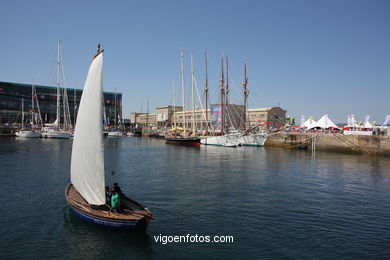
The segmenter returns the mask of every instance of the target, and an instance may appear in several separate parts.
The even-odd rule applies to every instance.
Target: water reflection
[[[29,257],[21,251],[31,253],[38,258],[124,258],[129,256],[133,258],[189,257],[188,252],[199,257],[248,258],[255,256],[271,258],[311,256],[329,258],[336,255],[346,258],[357,251],[357,256],[369,257],[366,252],[379,252],[378,259],[390,253],[384,241],[390,237],[390,215],[388,207],[390,200],[390,161],[387,157],[348,154],[336,154],[317,151],[314,161],[309,151],[286,150],[279,148],[249,147],[230,148],[211,146],[191,147],[166,145],[164,140],[131,137],[115,139],[105,139],[105,163],[108,183],[119,182],[124,192],[131,197],[144,203],[156,217],[145,234],[112,231],[84,222],[73,214],[67,205],[63,195],[69,170],[72,141],[43,139],[21,141],[7,138],[0,143],[0,167],[1,188],[6,192],[0,197],[3,207],[2,223],[5,231],[0,234],[1,246],[15,258]],[[234,235],[236,242],[232,245],[197,244],[163,245],[154,242],[153,235],[183,235],[188,234],[221,234]],[[113,168],[117,173],[111,178],[109,174]]]

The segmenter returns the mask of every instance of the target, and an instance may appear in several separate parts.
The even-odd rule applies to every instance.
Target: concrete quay
[[[313,149],[313,142],[316,150],[340,152],[350,152],[354,153],[367,154],[390,155],[390,136],[381,136],[375,135],[371,136],[355,135],[345,135],[337,133],[276,133],[270,135],[265,142],[265,146],[272,147],[281,147],[295,149]]]

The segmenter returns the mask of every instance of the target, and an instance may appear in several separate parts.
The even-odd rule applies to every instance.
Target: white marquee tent
[[[365,121],[363,125],[363,129],[364,128],[370,129],[374,127],[373,126],[369,121],[369,115],[367,115],[365,119]]]
[[[320,118],[317,122],[310,127],[311,129],[314,128],[318,128],[327,129],[331,127],[337,127],[337,125],[332,122],[329,118],[327,114],[326,114]]]
[[[313,128],[314,125],[316,125],[316,120],[315,122],[313,118],[312,120],[312,117],[308,119],[301,125],[301,127],[305,127],[309,129],[312,128]]]

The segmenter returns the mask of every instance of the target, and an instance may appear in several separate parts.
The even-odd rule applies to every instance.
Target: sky
[[[131,112],[146,112],[149,101],[151,113],[156,107],[173,104],[173,84],[175,80],[175,104],[181,106],[180,49],[184,50],[185,88],[187,104],[191,101],[191,88],[190,54],[194,60],[194,74],[199,95],[202,100],[205,78],[204,54],[207,50],[209,83],[211,103],[218,103],[221,55],[229,57],[229,73],[230,99],[235,103],[242,103],[243,65],[247,62],[249,83],[249,108],[280,106],[299,122],[301,115],[313,116],[315,120],[326,114],[336,123],[347,122],[347,115],[354,114],[358,121],[369,115],[371,120],[381,123],[390,110],[390,1],[384,0],[244,0],[130,1],[72,1],[42,1],[2,0],[0,4],[2,12],[0,19],[0,81],[30,84],[33,79],[36,84],[54,86],[56,78],[55,62],[57,40],[61,40],[66,86],[82,88],[96,47],[99,42],[105,51],[104,62],[104,90],[123,93],[123,118],[129,118]],[[197,108],[202,105],[197,101]]]

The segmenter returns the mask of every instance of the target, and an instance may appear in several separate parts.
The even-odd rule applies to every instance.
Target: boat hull
[[[216,136],[206,137],[201,139],[201,144],[206,145],[222,146],[227,147],[236,147],[240,145],[239,139],[239,135],[233,134],[229,134],[221,136]]]
[[[108,132],[107,137],[113,138],[117,138],[122,137],[124,136],[123,132],[117,131],[110,131],[112,132]]]
[[[70,205],[73,212],[81,219],[85,221],[99,226],[111,228],[115,229],[128,230],[146,230],[147,227],[149,223],[149,219],[147,218],[143,218],[137,221],[112,221],[104,219],[91,216],[75,208],[70,204],[68,205]]]
[[[39,138],[41,137],[41,133],[40,132],[28,131],[19,131],[15,133],[16,136],[22,138]]]
[[[61,139],[70,139],[71,135],[71,133],[66,131],[49,131],[47,132],[42,132],[41,135],[44,138]]]
[[[65,191],[65,197],[73,212],[81,219],[87,222],[97,225],[115,229],[130,230],[145,230],[153,217],[150,211],[139,203],[124,196],[121,199],[124,208],[122,208],[123,213],[117,213],[110,210],[108,205],[94,206],[89,205],[77,191],[71,183],[69,183]],[[132,207],[133,209],[129,212]]]
[[[267,134],[252,134],[248,135],[244,135],[239,137],[239,141],[240,145],[247,146],[264,146],[264,144],[268,136]]]
[[[199,147],[200,145],[200,138],[196,137],[178,137],[165,137],[166,142],[169,143],[173,144],[186,145]]]

